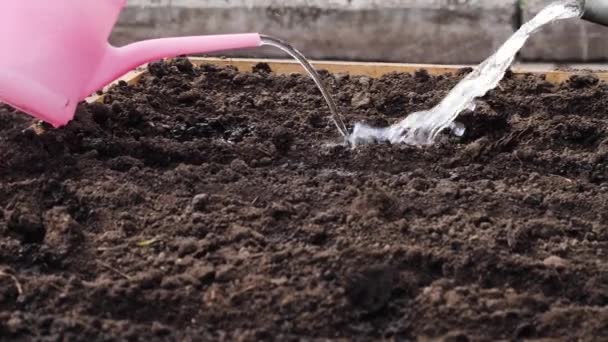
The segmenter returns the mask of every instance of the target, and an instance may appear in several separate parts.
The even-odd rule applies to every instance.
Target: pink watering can
[[[262,37],[257,33],[159,39],[139,42],[118,49],[106,41],[127,0],[3,0],[0,16],[0,100],[20,110],[57,127],[64,125],[74,117],[76,104],[133,68],[151,61],[181,55],[257,47],[262,45]]]

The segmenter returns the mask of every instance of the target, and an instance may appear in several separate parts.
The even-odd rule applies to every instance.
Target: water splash
[[[330,110],[332,120],[344,138],[348,138],[349,134],[347,129],[334,101],[325,86],[320,76],[308,61],[304,55],[287,43],[276,38],[263,35],[261,35],[262,44],[275,47],[285,52],[297,60],[309,74],[321,92]]]
[[[582,16],[583,10],[581,0],[565,0],[550,4],[530,21],[524,25],[500,47],[498,51],[478,66],[453,88],[447,96],[436,106],[430,110],[412,113],[403,120],[389,127],[383,128],[375,128],[362,123],[357,123],[348,139],[352,145],[380,142],[402,143],[421,146],[433,144],[438,134],[446,129],[451,129],[454,134],[459,135],[464,134],[464,127],[460,124],[454,122],[457,116],[466,109],[474,109],[475,99],[483,96],[490,90],[497,86],[514,60],[515,56],[532,34],[543,26],[557,20],[573,18]]]

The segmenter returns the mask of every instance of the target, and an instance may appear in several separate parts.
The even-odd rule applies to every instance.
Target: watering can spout
[[[582,18],[585,20],[601,25],[608,26],[608,0],[581,0],[584,11]]]
[[[165,38],[142,41],[119,48],[109,45],[89,84],[85,89],[81,97],[85,97],[100,89],[132,69],[152,61],[184,55],[207,53],[257,47],[263,45],[260,35],[256,33],[247,33],[245,34],[235,34]]]

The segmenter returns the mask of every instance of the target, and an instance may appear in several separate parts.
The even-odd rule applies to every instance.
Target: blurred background
[[[129,0],[111,39],[113,44],[122,45],[142,39],[172,36],[248,32],[258,32],[275,36],[288,41],[311,59],[470,65],[479,63],[488,57],[522,24],[548,4],[552,0]],[[578,20],[572,20],[553,24],[533,36],[520,55],[518,62],[539,66],[539,68],[572,67],[605,68],[602,64],[608,60],[608,28]],[[221,55],[248,57],[286,57],[275,49],[265,49]]]

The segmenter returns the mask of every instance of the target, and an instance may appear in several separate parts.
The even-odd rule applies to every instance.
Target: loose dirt
[[[185,60],[154,64],[139,85],[118,84],[105,96],[103,104],[82,104],[74,121],[62,129],[27,130],[34,120],[5,106],[0,108],[0,340],[57,340],[218,340],[377,339],[467,341],[514,340],[539,338],[608,340],[608,85],[584,74],[556,87],[533,75],[517,79],[511,74],[472,111],[459,118],[469,129],[462,139],[445,135],[431,148],[383,145],[364,146],[353,150],[341,145],[323,100],[310,79],[300,75],[276,76],[262,64],[249,73],[211,66],[194,67]],[[468,70],[458,74],[434,77],[423,71],[413,74],[393,74],[378,78],[323,74],[349,123],[359,120],[385,126],[411,112],[431,108]]]

